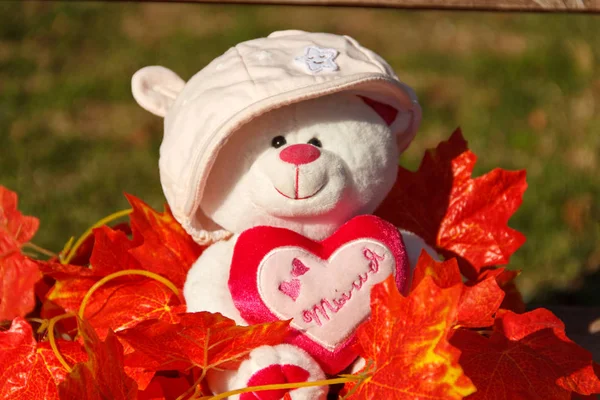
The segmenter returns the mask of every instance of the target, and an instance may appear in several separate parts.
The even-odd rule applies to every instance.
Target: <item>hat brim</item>
[[[255,118],[272,110],[295,103],[349,90],[359,90],[363,93],[371,93],[388,104],[399,109],[409,110],[414,114],[411,126],[397,139],[401,149],[406,148],[415,135],[421,119],[421,110],[415,94],[411,88],[399,81],[383,74],[366,73],[352,75],[311,85],[275,95],[256,102],[237,113],[221,125],[212,136],[212,140],[207,142],[203,149],[198,149],[196,158],[192,162],[189,180],[187,187],[193,190],[194,194],[187,197],[183,210],[178,211],[174,210],[174,216],[194,239],[205,238],[207,232],[196,220],[195,216],[201,203],[208,176],[220,151],[235,131]]]

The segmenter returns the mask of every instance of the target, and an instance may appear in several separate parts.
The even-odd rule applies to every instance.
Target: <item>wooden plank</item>
[[[216,3],[259,4],[302,5],[345,6],[386,7],[397,8],[424,9],[455,10],[505,11],[567,12],[600,12],[600,0],[475,0],[183,0],[193,2]]]

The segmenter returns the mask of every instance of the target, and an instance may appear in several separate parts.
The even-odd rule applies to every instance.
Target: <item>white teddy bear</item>
[[[397,230],[371,215],[396,182],[398,157],[414,137],[422,115],[413,90],[401,83],[385,61],[347,36],[297,31],[284,31],[236,45],[186,82],[170,70],[157,66],[142,68],[132,79],[133,94],[142,107],[165,118],[165,134],[160,155],[161,183],[174,216],[199,244],[210,245],[192,267],[183,288],[188,310],[218,312],[242,325],[289,318],[296,335],[286,344],[255,349],[237,371],[213,373],[209,377],[210,388],[216,392],[263,384],[318,380],[352,367],[357,358],[350,348],[354,329],[369,315],[369,292],[371,287],[393,273],[401,291],[409,284],[411,272],[422,249],[436,255],[417,235]],[[326,398],[327,387],[309,387],[289,391],[292,400]],[[240,395],[240,399],[280,399],[287,391],[271,391]]]

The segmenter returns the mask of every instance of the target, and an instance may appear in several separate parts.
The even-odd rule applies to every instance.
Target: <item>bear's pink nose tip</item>
[[[321,154],[320,150],[316,147],[312,145],[308,144],[296,144],[287,147],[280,152],[280,159],[285,162],[290,164],[299,165],[311,163],[319,158]]]

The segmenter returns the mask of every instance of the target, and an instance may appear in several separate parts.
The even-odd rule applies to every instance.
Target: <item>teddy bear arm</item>
[[[305,351],[293,345],[284,344],[275,346],[261,346],[251,351],[248,359],[241,364],[237,371],[211,371],[207,377],[210,388],[215,394],[241,388],[260,385],[324,379],[325,375],[316,361]],[[184,293],[188,312],[205,311],[219,313],[234,320],[238,325],[247,325],[234,305],[228,286],[230,265],[237,236],[232,239],[216,243],[207,248],[190,269],[184,288]],[[328,387],[310,387],[289,392],[293,400],[313,400],[325,399]],[[246,400],[255,398],[253,394],[231,396],[230,399]]]
[[[188,273],[184,288],[184,294],[188,312],[206,311],[216,313],[220,313],[226,317],[232,319],[239,325],[247,325],[236,308],[230,293],[228,283],[230,266],[234,247],[237,240],[237,236],[225,241],[218,242],[208,247],[193,265]]]
[[[430,246],[419,236],[412,232],[400,229],[401,236],[404,242],[411,269],[411,273],[415,268],[418,260],[423,249],[433,258],[440,261],[440,258],[436,251]]]

